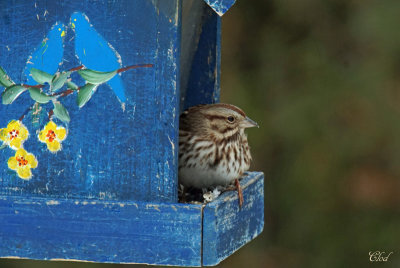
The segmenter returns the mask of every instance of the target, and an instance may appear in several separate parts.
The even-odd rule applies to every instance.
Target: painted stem
[[[23,87],[28,88],[35,88],[39,89],[44,87],[44,85],[39,85],[41,84],[37,85],[32,85],[22,84]]]
[[[132,69],[141,68],[146,68],[155,66],[152,64],[139,64],[137,65],[132,65],[121,68],[117,70],[117,73],[119,73],[127,71]],[[79,91],[80,87],[79,86],[77,90],[68,89],[64,91],[56,93],[50,96],[54,96],[58,98],[64,97],[69,95],[76,91]],[[71,72],[79,70],[84,68],[84,66],[83,65],[70,69]]]
[[[117,73],[119,73],[138,68],[147,68],[155,66],[152,64],[139,64],[137,65],[132,65],[121,68],[117,70]],[[77,90],[75,90],[69,89],[69,88],[64,91],[53,94],[49,96],[55,96],[53,97],[60,98],[65,97],[75,92],[75,91],[79,91],[80,87],[79,86]],[[39,89],[44,87],[44,85],[32,85],[22,84],[23,87],[28,88],[34,88]],[[19,121],[22,121],[26,115],[30,110],[32,110],[33,106],[27,109],[19,119]],[[81,65],[68,70],[72,72],[85,68],[83,67],[85,66]],[[54,114],[53,110],[50,110],[49,115],[49,121]]]
[[[73,72],[84,68],[84,65],[81,65],[79,66],[71,69],[68,71]]]
[[[58,98],[60,97],[64,97],[69,95],[76,91],[79,91],[80,88],[79,88],[76,90],[68,89],[64,91],[57,93],[52,94],[51,96],[54,96]]]
[[[124,67],[117,70],[117,73],[120,73],[131,69],[142,68],[153,67],[153,64],[140,64],[136,65],[133,65]]]
[[[51,117],[52,117],[54,113],[53,109],[49,111],[48,116],[49,121],[51,121]]]

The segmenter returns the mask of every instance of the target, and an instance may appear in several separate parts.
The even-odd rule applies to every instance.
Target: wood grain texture
[[[0,228],[0,257],[13,257],[47,260],[57,259],[125,263],[147,263],[163,265],[199,266],[201,261],[201,245],[202,207],[197,205],[149,203],[143,202],[113,202],[89,200],[68,200],[37,198],[24,198],[0,197],[0,217],[2,221]]]
[[[227,192],[223,194],[215,201],[205,206],[203,218],[203,266],[213,266],[219,263],[262,232],[264,225],[264,180],[263,173],[259,172],[252,172],[242,179],[241,184],[243,189],[244,203],[242,208],[239,208],[238,201],[238,197],[236,192]]]
[[[64,51],[59,71],[67,70],[81,64],[76,55],[74,43],[74,31],[69,27],[71,15],[76,11],[85,14],[96,31],[119,53],[123,66],[144,63],[154,64],[154,68],[146,68],[131,70],[120,74],[125,88],[126,101],[123,106],[108,85],[104,84],[100,86],[86,105],[80,109],[76,106],[76,95],[67,96],[61,100],[64,106],[68,109],[71,119],[68,125],[55,121],[68,129],[68,136],[62,144],[63,149],[55,154],[50,153],[44,144],[39,142],[37,138],[38,131],[47,123],[47,113],[52,107],[51,102],[42,106],[42,112],[38,116],[28,112],[23,121],[30,133],[30,137],[24,144],[25,149],[36,156],[39,162],[38,168],[33,169],[33,178],[29,181],[24,181],[17,177],[15,172],[8,169],[7,160],[15,153],[9,148],[0,151],[0,195],[19,195],[114,200],[139,200],[169,202],[177,202],[177,152],[179,105],[179,58],[180,36],[180,9],[181,1],[171,0],[156,1],[140,0],[107,0],[91,1],[71,0],[49,1],[10,0],[0,6],[0,64],[15,82],[24,83],[27,79],[24,72],[29,57],[35,48],[40,45],[56,21],[66,25],[66,34],[64,38]],[[8,122],[21,116],[27,108],[33,105],[28,93],[24,93],[11,105],[0,105],[0,128],[6,127]],[[83,81],[77,76],[76,78],[82,85]]]
[[[220,94],[220,63],[221,57],[220,53],[221,47],[221,18],[207,5],[203,5],[203,12],[199,26],[198,35],[194,37],[196,41],[196,45],[193,47],[190,55],[193,55],[190,63],[184,66],[190,66],[189,77],[184,79],[185,83],[182,85],[181,94],[181,108],[184,109],[199,104],[206,104],[219,102]]]
[[[239,248],[253,239],[262,231],[264,223],[263,204],[263,174],[258,172],[252,172],[242,179],[245,202],[243,207],[239,211],[237,193],[233,191],[224,193],[214,201],[205,205],[152,203],[148,202],[120,202],[80,199],[73,200],[30,197],[20,197],[0,196],[0,217],[2,221],[0,228],[0,258],[25,258],[47,260],[66,260],[120,263],[144,263],[162,265],[197,266],[217,264]]]

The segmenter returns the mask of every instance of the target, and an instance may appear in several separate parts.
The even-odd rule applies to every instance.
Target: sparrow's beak
[[[248,128],[255,127],[259,128],[259,125],[254,121],[248,117],[247,116],[243,122],[242,120],[241,126],[244,128]]]

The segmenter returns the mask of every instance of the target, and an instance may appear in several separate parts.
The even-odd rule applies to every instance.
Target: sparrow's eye
[[[236,119],[232,116],[230,116],[226,119],[231,123],[233,123],[235,120]]]

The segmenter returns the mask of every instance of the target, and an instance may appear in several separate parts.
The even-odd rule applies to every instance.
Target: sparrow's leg
[[[240,185],[240,183],[238,179],[235,179],[235,184],[237,192],[238,192],[239,206],[241,208],[244,202],[242,189]]]

